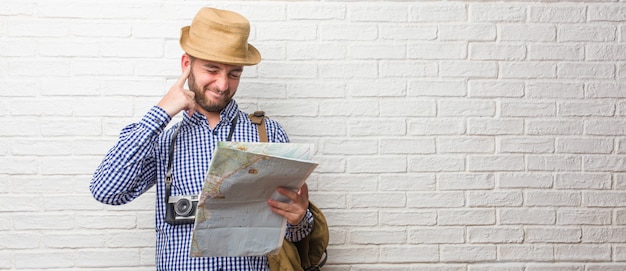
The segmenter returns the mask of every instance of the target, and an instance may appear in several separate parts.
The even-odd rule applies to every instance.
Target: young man
[[[182,224],[168,223],[165,218],[167,205],[165,180],[172,137],[176,128],[181,127],[174,141],[175,148],[172,154],[172,174],[171,195],[199,195],[217,142],[229,140],[247,142],[259,141],[257,126],[251,122],[246,113],[240,111],[234,98],[244,66],[257,65],[261,59],[259,52],[247,41],[249,34],[249,21],[237,13],[210,8],[202,8],[194,18],[190,26],[182,28],[180,43],[185,52],[181,59],[182,75],[160,101],[138,122],[125,127],[122,131],[118,142],[108,153],[96,171],[90,186],[93,196],[99,201],[107,204],[118,205],[130,202],[152,187],[156,185],[156,230],[157,234],[156,255],[157,270],[269,270],[267,256],[192,258],[188,255],[193,224]],[[284,216],[288,220],[286,239],[295,243],[310,234],[313,224],[313,217],[308,208],[308,192],[306,184],[297,193],[285,188],[277,188],[278,192],[288,197],[292,202],[286,203],[268,200],[268,205],[274,213]],[[286,133],[276,121],[265,119],[265,125],[269,142],[289,142]],[[165,127],[175,115],[183,111],[183,120],[167,131]],[[184,82],[188,81],[189,90],[184,88]]]

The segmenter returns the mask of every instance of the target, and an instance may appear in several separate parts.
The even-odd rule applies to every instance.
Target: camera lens
[[[174,205],[174,209],[176,214],[180,216],[189,216],[191,215],[193,211],[193,207],[192,203],[189,199],[183,198],[177,201]]]

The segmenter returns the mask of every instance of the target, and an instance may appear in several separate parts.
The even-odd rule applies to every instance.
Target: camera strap
[[[172,177],[172,165],[175,147],[176,140],[179,133],[181,129],[183,123],[181,121],[172,135],[171,142],[169,149],[167,164],[167,170],[165,176],[165,203],[167,204],[169,198],[171,194],[171,186],[173,182]],[[227,141],[231,141],[238,119],[238,115],[237,113],[231,122],[231,125],[227,139]]]

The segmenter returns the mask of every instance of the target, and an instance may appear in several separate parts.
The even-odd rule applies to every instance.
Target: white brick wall
[[[309,181],[312,199],[325,210],[331,228],[330,258],[325,271],[417,270],[494,271],[626,270],[626,77],[626,4],[625,0],[562,1],[342,1],[334,2],[121,0],[103,1],[57,0],[1,0],[0,11],[0,270],[154,270],[153,191],[124,207],[104,206],[92,199],[88,191],[91,174],[124,125],[139,119],[179,76],[179,28],[189,23],[198,8],[205,5],[236,10],[252,20],[252,42],[265,56],[262,64],[247,69],[237,97],[242,107],[249,111],[261,108],[284,125],[294,142],[315,143],[320,167]]]

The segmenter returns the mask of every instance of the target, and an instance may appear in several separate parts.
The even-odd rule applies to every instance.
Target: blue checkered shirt
[[[129,125],[122,130],[119,141],[107,154],[95,172],[90,188],[93,195],[98,201],[108,204],[117,205],[128,203],[156,185],[156,270],[251,270],[269,270],[267,256],[251,257],[223,257],[195,258],[189,257],[189,247],[193,224],[173,226],[164,222],[165,212],[165,204],[164,200],[165,186],[164,182],[170,143],[173,132],[177,125],[182,125],[176,141],[176,148],[174,152],[172,195],[195,195],[201,192],[202,184],[217,142],[227,140],[234,116],[239,115],[231,141],[248,142],[259,142],[257,127],[249,119],[245,113],[239,110],[236,102],[232,101],[227,107],[220,112],[221,120],[214,129],[210,128],[206,119],[202,114],[195,113],[192,117],[184,113],[183,120],[170,129],[164,130],[171,118],[162,108],[155,106],[137,123]],[[311,213],[307,212],[304,220],[297,225],[287,225],[286,239],[293,242],[301,240],[311,231],[313,220]],[[269,142],[289,142],[288,137],[278,122],[265,118]]]

